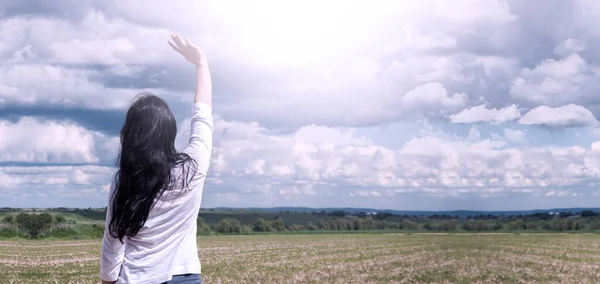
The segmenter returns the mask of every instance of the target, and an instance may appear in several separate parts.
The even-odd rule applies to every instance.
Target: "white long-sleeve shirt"
[[[189,189],[186,188],[184,194],[179,194],[182,186],[177,186],[164,192],[163,196],[155,201],[155,205],[151,210],[147,220],[136,236],[123,239],[123,245],[118,239],[110,236],[108,228],[111,217],[111,203],[109,199],[106,217],[106,224],[102,247],[100,265],[100,279],[108,281],[117,281],[117,283],[161,283],[171,280],[173,275],[191,273],[201,273],[201,265],[199,260],[196,240],[197,226],[197,219],[201,203],[205,177],[209,167],[212,148],[213,122],[211,106],[203,103],[194,103],[189,145],[183,150],[198,163],[197,173],[189,184]],[[177,167],[172,170],[174,175],[181,174],[181,168]],[[113,181],[109,197],[112,197],[115,186]]]

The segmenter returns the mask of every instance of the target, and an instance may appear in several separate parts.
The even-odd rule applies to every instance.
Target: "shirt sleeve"
[[[191,119],[189,144],[184,151],[186,153],[196,161],[198,165],[198,173],[206,175],[210,164],[212,148],[213,132],[214,123],[212,115],[212,106],[205,103],[195,103],[193,109],[193,114]]]
[[[116,281],[120,273],[121,265],[123,261],[124,257],[125,244],[121,243],[119,239],[111,236],[109,232],[109,226],[111,218],[112,202],[112,198],[114,194],[115,187],[113,182],[109,195],[109,199],[107,208],[104,235],[102,244],[100,264],[100,276],[101,280],[110,281]]]

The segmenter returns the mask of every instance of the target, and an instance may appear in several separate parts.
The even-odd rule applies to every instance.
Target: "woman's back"
[[[201,267],[198,255],[196,239],[198,213],[200,208],[205,179],[209,167],[212,148],[213,121],[210,94],[210,77],[207,84],[208,69],[204,61],[202,66],[196,64],[198,80],[205,79],[197,89],[194,103],[189,144],[182,153],[176,153],[172,148],[174,141],[173,129],[164,130],[160,123],[154,124],[144,121],[140,123],[130,122],[151,117],[165,116],[163,109],[153,110],[151,103],[139,102],[141,106],[131,107],[121,136],[120,168],[111,186],[107,210],[105,234],[103,240],[100,267],[100,277],[104,282],[135,283],[161,283],[171,280],[174,275],[187,274],[201,274]],[[156,132],[165,131],[171,133],[165,138]],[[149,101],[154,100],[155,105],[158,97],[150,96]],[[173,117],[169,109],[166,121]],[[165,169],[165,165],[170,165],[170,169]]]

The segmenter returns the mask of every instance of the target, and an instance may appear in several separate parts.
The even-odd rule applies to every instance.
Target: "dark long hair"
[[[178,182],[171,174],[174,166],[182,165],[181,185],[186,188],[197,168],[196,162],[187,154],[177,152],[174,145],[177,132],[177,126],[174,116],[167,104],[161,98],[149,93],[143,93],[138,95],[128,110],[125,122],[120,134],[121,148],[118,159],[119,168],[115,175],[115,190],[112,199],[112,216],[109,227],[110,234],[122,242],[124,237],[135,236],[147,220],[151,209],[154,205],[155,198],[160,198],[165,191]]]

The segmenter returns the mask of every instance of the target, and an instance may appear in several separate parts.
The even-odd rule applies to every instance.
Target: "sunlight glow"
[[[308,1],[294,2],[270,0],[264,1],[237,3],[236,8],[228,11],[225,19],[221,18],[222,23],[227,21],[226,28],[236,34],[236,40],[243,44],[244,53],[251,56],[262,64],[276,66],[301,66],[325,60],[343,57],[348,50],[366,40],[364,36],[378,20],[377,6],[347,1]]]

